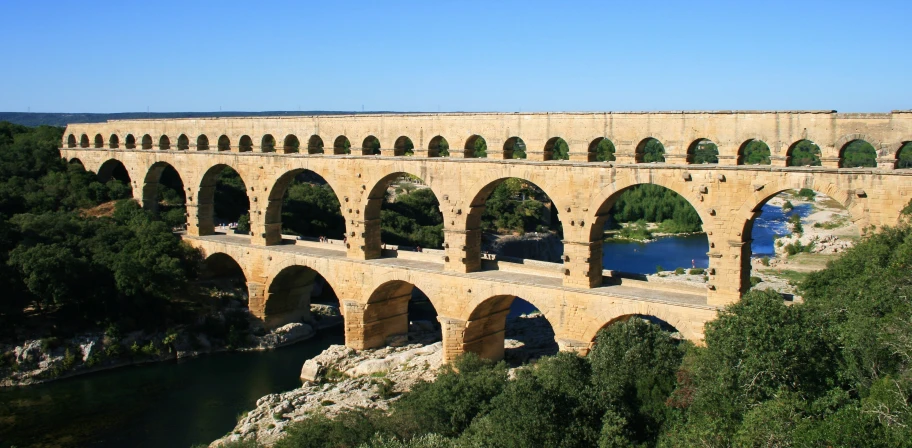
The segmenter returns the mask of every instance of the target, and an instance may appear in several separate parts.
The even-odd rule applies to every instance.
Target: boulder
[[[318,361],[314,359],[310,359],[303,364],[300,377],[303,381],[319,382],[325,371],[325,367]]]

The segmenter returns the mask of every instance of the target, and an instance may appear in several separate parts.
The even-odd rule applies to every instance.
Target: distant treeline
[[[346,111],[271,111],[253,112],[231,111],[221,111],[217,112],[171,112],[159,113],[137,112],[109,113],[34,113],[12,112],[0,112],[0,121],[4,121],[25,126],[38,126],[42,125],[57,126],[65,126],[71,123],[99,123],[111,120],[150,119],[201,118],[234,117],[283,116],[341,115],[354,114],[370,114],[391,113],[387,111],[358,112]]]

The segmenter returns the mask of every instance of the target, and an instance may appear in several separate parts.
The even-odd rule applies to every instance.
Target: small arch
[[[788,161],[788,166],[821,166],[821,152],[819,146],[809,140],[803,139],[792,144],[787,150],[786,154]]]
[[[207,169],[200,182],[197,198],[197,217],[200,235],[210,235],[215,232],[216,224],[222,225],[236,222],[239,226],[225,229],[240,234],[249,234],[250,230],[243,225],[249,225],[249,200],[247,184],[239,173],[226,164],[217,164]]]
[[[530,360],[511,356],[511,352],[516,352],[521,350],[507,350],[505,344],[508,334],[512,332],[508,325],[518,323],[519,315],[537,311],[534,305],[518,297],[511,295],[496,295],[486,299],[475,306],[467,320],[463,340],[463,351],[474,353],[484,358],[494,360],[500,360],[505,358],[513,364],[521,363]],[[554,337],[553,327],[543,314],[539,317],[546,323],[549,331],[543,331],[538,336],[550,336],[550,340],[543,345],[535,348],[539,355],[549,355],[556,354],[558,350],[558,345]],[[532,341],[522,340],[522,335],[514,335],[523,346]],[[537,336],[536,339],[544,339]]]
[[[380,144],[379,139],[372,135],[367,136],[362,143],[362,155],[381,155]]]
[[[912,142],[904,142],[897,153],[896,158],[897,156],[896,169],[908,169],[912,168]]]
[[[100,182],[107,184],[112,181],[117,181],[122,183],[124,192],[121,196],[124,197],[133,197],[132,189],[133,185],[128,171],[124,164],[120,161],[116,159],[110,159],[101,164],[97,174],[97,176]],[[109,188],[109,190],[114,190],[114,188]]]
[[[351,154],[351,144],[348,138],[343,135],[339,135],[334,141],[334,154]]]
[[[294,322],[311,321],[310,304],[317,285],[326,283],[325,277],[321,276],[317,271],[307,266],[299,265],[293,265],[284,268],[269,282],[263,305],[251,303],[250,308],[255,315],[259,314],[264,321],[264,325],[269,329],[276,328]]]
[[[280,241],[283,233],[315,238],[324,237],[331,239],[343,239],[346,227],[338,195],[326,179],[314,171],[303,169],[296,169],[285,173],[277,180],[270,190],[269,199],[265,213],[266,237],[267,244],[273,244]]]
[[[299,152],[300,142],[298,138],[293,134],[289,134],[284,138],[283,143],[283,152],[286,154],[297,153]]]
[[[169,150],[170,148],[170,140],[168,136],[163,134],[160,138],[159,143],[159,149],[162,150]]]
[[[186,198],[184,184],[179,172],[170,164],[166,162],[156,162],[149,168],[144,179],[142,194],[142,204],[144,208],[163,215],[176,207],[181,209],[180,216],[182,222],[186,222],[185,218],[186,212],[185,208]]]
[[[74,134],[70,134],[67,138],[67,147],[71,148],[75,148],[77,146],[77,142],[76,138]]]
[[[744,142],[740,147],[738,153],[737,165],[771,165],[771,152],[769,146],[763,141],[755,139],[751,139]]]
[[[308,140],[308,147],[307,145],[308,154],[324,154],[324,143],[322,139],[319,135],[312,135]]]
[[[503,157],[506,159],[527,159],[526,146],[523,140],[519,137],[514,136],[507,139],[503,147]]]
[[[236,261],[234,257],[223,252],[215,252],[207,256],[202,263],[199,278],[204,281],[213,283],[219,286],[229,286],[243,291],[245,302],[247,298],[247,290],[246,285],[247,279],[247,275],[240,264]]]
[[[97,148],[104,148],[104,140],[101,134],[97,134],[94,138],[94,147]]]
[[[424,248],[440,248],[443,242],[443,218],[439,208],[439,198],[431,188],[425,186],[420,177],[404,172],[396,172],[386,175],[373,185],[368,195],[364,215],[365,220],[370,220],[377,225],[382,225],[378,221],[389,223],[392,229],[393,220],[403,228],[385,232],[381,231],[381,237],[370,243],[366,250],[375,253],[380,253],[380,245],[385,235],[386,243],[414,246],[422,246],[418,240],[424,241]],[[409,213],[416,207],[423,209],[437,209],[438,213],[429,217],[429,223],[414,219],[415,213]],[[396,180],[405,181],[410,187],[401,186],[392,194],[388,194],[388,190]],[[380,213],[384,208],[388,208],[391,213]],[[402,206],[393,205],[400,201],[405,201]],[[415,205],[408,201],[414,197]]]
[[[665,149],[663,144],[658,139],[651,137],[647,137],[638,144],[636,148],[635,159],[636,163],[665,163]]]
[[[708,139],[704,138],[700,138],[692,142],[688,148],[687,155],[687,159],[688,163],[697,164],[718,164],[718,158],[719,154],[718,147],[715,143]]]
[[[364,337],[363,346],[367,348],[385,346],[394,338],[399,339],[407,337],[411,319],[417,317],[429,319],[435,331],[440,331],[436,321],[436,309],[432,299],[412,283],[401,280],[390,280],[378,286],[369,296],[360,325],[364,328]],[[424,305],[419,309],[418,304]]]
[[[414,156],[414,146],[411,140],[406,136],[400,136],[396,141],[394,145],[394,156]]]
[[[119,147],[119,137],[115,134],[111,134],[110,138],[109,139],[109,148],[112,149],[118,149]]]
[[[589,159],[591,161],[608,162],[616,160],[615,153],[616,153],[616,149],[612,141],[604,137],[598,137],[591,142],[588,147]]]
[[[82,134],[80,141],[80,147],[85,148],[89,148],[90,144],[90,141],[88,135],[84,134]]]
[[[152,138],[149,134],[145,134],[142,138],[142,149],[147,150],[152,149],[153,143]]]
[[[840,161],[840,167],[847,168],[855,168],[866,167],[877,168],[877,152],[873,145],[866,141],[861,139],[856,139],[848,142],[841,148],[839,153]]]
[[[239,152],[250,152],[253,150],[252,139],[247,135],[243,135],[239,141],[239,149],[238,147]]]
[[[566,141],[559,137],[554,137],[549,139],[544,148],[544,160],[569,160],[569,147]]]
[[[84,163],[78,158],[73,157],[75,158],[71,158],[67,163],[70,165],[73,165],[78,166],[81,170],[82,171],[86,171]]]
[[[135,137],[131,134],[128,134],[125,139],[125,145],[126,149],[135,149],[136,147],[136,141]]]
[[[487,148],[485,139],[479,135],[471,135],[466,141],[464,148],[464,158],[486,158],[487,154],[486,152]]]
[[[443,136],[437,135],[431,139],[428,148],[428,157],[449,157],[449,145],[447,141]]]
[[[198,136],[196,144],[196,149],[199,151],[205,151],[209,150],[209,141],[208,137],[204,134],[202,134]]]
[[[222,151],[230,151],[231,148],[230,143],[230,139],[226,135],[222,135],[218,138],[217,145],[217,150],[221,152]]]
[[[177,145],[177,150],[181,150],[184,151],[189,150],[189,139],[185,134],[181,134],[178,138]]]
[[[261,152],[266,153],[270,153],[275,152],[275,148],[276,142],[275,138],[270,134],[267,134],[262,137],[261,142],[260,149],[261,147]]]

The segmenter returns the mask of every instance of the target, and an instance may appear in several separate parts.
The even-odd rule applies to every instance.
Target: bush
[[[770,258],[767,256],[765,256],[761,258],[761,264],[765,266],[769,266],[770,264]]]
[[[801,198],[803,198],[809,201],[811,201],[815,200],[816,196],[816,192],[814,190],[806,188],[803,188],[795,195]]]
[[[789,201],[787,201],[783,204],[782,208],[782,212],[787,212],[794,209],[794,205]]]
[[[660,265],[656,265],[656,273],[660,273],[664,271],[664,268]]]
[[[704,274],[705,270],[706,269],[700,268],[693,268],[689,270],[688,269],[688,274],[693,275],[700,275]]]
[[[755,276],[751,276],[750,279],[750,283],[751,287],[755,287],[756,286],[763,281],[762,280],[760,277]]]
[[[681,275],[685,274],[685,270],[683,267],[679,267],[674,270],[675,275]]]

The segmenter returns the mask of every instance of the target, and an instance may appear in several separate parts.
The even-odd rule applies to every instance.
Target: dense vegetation
[[[842,155],[843,159],[842,166],[847,168],[860,167],[877,167],[876,161],[877,155],[876,151],[870,143],[862,140],[854,140],[846,146]]]
[[[771,152],[767,144],[758,140],[751,140],[743,146],[742,163],[746,165],[767,165],[771,164],[770,156]]]
[[[761,447],[909,446],[912,435],[912,285],[912,227],[905,225],[867,235],[858,245],[799,285],[806,303],[786,305],[777,292],[755,290],[724,310],[705,329],[705,347],[680,342],[655,324],[635,318],[608,326],[599,333],[594,349],[585,358],[564,352],[522,369],[510,380],[505,366],[465,356],[452,368],[444,369],[433,383],[422,383],[393,403],[389,412],[356,408],[331,419],[319,415],[287,426],[287,436],[276,447],[568,447]]]
[[[637,148],[637,153],[638,161],[644,163],[661,162],[665,162],[665,156],[664,158],[665,150],[664,145],[656,139],[652,138],[648,139]]]
[[[821,153],[819,147],[815,144],[807,140],[802,140],[794,145],[791,149],[788,164],[790,166],[821,166],[821,162],[820,157]]]
[[[63,161],[57,149],[64,129],[43,126],[31,128],[0,122],[0,285],[4,292],[0,305],[0,337],[14,337],[24,331],[65,333],[115,324],[127,329],[154,327],[181,313],[172,297],[196,275],[198,253],[180,242],[160,215],[141,210],[136,202],[129,200],[118,202],[112,215],[95,217],[86,210],[104,202],[131,197],[130,186],[115,179],[102,184],[93,173],[86,172],[80,164]],[[175,203],[182,202],[172,193],[164,193]]]
[[[693,149],[693,155],[692,163],[697,164],[705,164],[709,163],[714,164],[718,163],[718,156],[719,154],[717,145],[709,140],[702,140],[697,143]]]
[[[387,201],[381,211],[381,239],[386,243],[400,245],[418,246],[424,248],[442,248],[443,242],[443,219],[437,199],[432,190],[428,188],[417,188],[410,191],[401,189],[395,197],[395,201]]]
[[[306,172],[297,177],[287,189],[282,207],[282,222],[285,233],[313,237],[318,237],[322,236],[335,239],[342,239],[345,231],[344,219],[340,211],[340,203],[334,192],[324,180],[315,175],[311,176]]]
[[[701,231],[702,221],[693,206],[685,199],[673,191],[661,186],[649,184],[635,186],[623,192],[615,203],[610,213],[613,222],[608,223],[609,228],[612,224],[641,222],[640,228],[645,229],[646,222],[659,224],[658,232],[677,233],[697,232]],[[649,237],[648,232],[641,235],[631,234],[622,236],[640,239]]]

